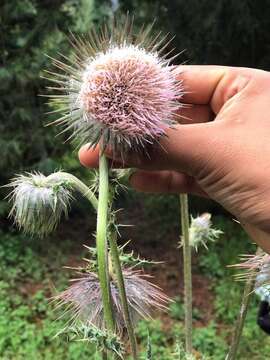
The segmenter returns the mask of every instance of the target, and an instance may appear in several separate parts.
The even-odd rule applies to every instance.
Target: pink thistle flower
[[[61,105],[64,115],[55,122],[64,125],[73,131],[71,137],[75,137],[82,143],[88,142],[94,147],[101,139],[103,146],[109,145],[116,150],[125,151],[131,148],[135,150],[141,149],[148,143],[153,143],[166,133],[166,129],[173,123],[176,112],[180,105],[179,101],[184,93],[181,84],[177,83],[173,67],[169,66],[172,61],[161,54],[167,46],[164,38],[150,36],[149,29],[142,30],[134,39],[132,27],[127,17],[125,24],[118,23],[110,32],[106,27],[98,34],[91,32],[88,38],[73,38],[74,54],[74,63],[68,65],[58,60],[53,60],[54,65],[64,71],[65,75],[49,72],[52,76],[49,80],[53,81],[60,85],[57,89],[65,92],[66,95],[52,96],[52,101]]]
[[[57,303],[57,307],[65,305],[67,309],[62,316],[68,314],[70,318],[69,322],[74,323],[80,321],[86,324],[91,324],[101,329],[105,329],[101,291],[98,277],[94,272],[90,272],[78,279],[72,280],[75,283],[54,298]],[[166,305],[170,300],[158,287],[147,280],[148,276],[139,271],[125,268],[123,272],[129,309],[132,321],[134,326],[140,318],[149,318],[155,309],[162,310],[166,309]],[[110,285],[111,290],[112,304],[117,328],[117,332],[122,336],[125,332],[125,325],[123,312],[121,308],[121,303],[117,285],[112,279]]]

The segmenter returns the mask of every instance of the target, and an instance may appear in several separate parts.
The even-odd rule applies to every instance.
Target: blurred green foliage
[[[48,298],[54,291],[54,285],[58,290],[67,285],[68,277],[68,272],[58,270],[66,263],[68,254],[75,250],[67,238],[60,249],[57,243],[47,241],[41,244],[37,239],[30,239],[24,235],[12,234],[7,234],[0,232],[0,270],[1,274],[0,287],[0,358],[4,360],[17,359],[37,360],[41,359],[52,360],[88,358],[94,358],[95,349],[90,346],[83,346],[77,342],[70,344],[53,338],[65,323],[61,320],[55,321],[57,314],[53,311]]]
[[[120,1],[122,11],[129,11],[136,15],[136,21],[147,22],[152,21],[156,18],[156,27],[164,30],[175,36],[173,44],[178,51],[185,51],[182,57],[182,60],[197,64],[218,64],[223,65],[257,67],[262,68],[266,70],[270,70],[270,35],[268,30],[270,25],[270,0],[264,0],[257,1],[249,0],[240,1],[230,0],[218,0],[216,1],[204,0],[199,1],[195,0],[172,0],[168,1],[164,0],[125,0]]]

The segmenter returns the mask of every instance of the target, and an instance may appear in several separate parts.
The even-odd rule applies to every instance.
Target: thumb
[[[213,122],[209,123],[185,125],[178,125],[173,128],[168,130],[166,136],[160,139],[160,140],[157,144],[149,146],[144,153],[139,154],[139,153],[130,152],[123,154],[118,154],[114,153],[109,149],[106,150],[106,155],[118,163],[120,162],[128,167],[133,167],[148,170],[177,170],[192,175],[196,174],[197,171],[208,162],[208,158],[213,154],[213,136],[210,134],[213,133],[214,124]]]

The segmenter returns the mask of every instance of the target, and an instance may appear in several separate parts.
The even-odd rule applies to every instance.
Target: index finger
[[[255,79],[265,79],[266,72],[262,70],[240,67],[235,67],[199,65],[195,65],[187,66],[178,66],[178,73],[177,77],[182,83],[185,93],[183,99],[184,102],[198,105],[204,105],[208,104],[213,112],[216,114],[220,111],[225,103],[249,87],[248,86],[253,84]]]

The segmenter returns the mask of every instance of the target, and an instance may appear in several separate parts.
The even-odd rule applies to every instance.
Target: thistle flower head
[[[196,249],[197,250],[200,245],[203,245],[207,250],[207,242],[213,242],[222,234],[222,230],[215,229],[212,227],[211,214],[209,213],[205,213],[195,218],[191,217],[191,222],[189,230],[189,238],[190,246]]]
[[[259,254],[254,254],[256,255],[250,254],[245,254],[240,257],[241,261],[239,264],[231,265],[240,269],[244,269],[248,271],[255,271],[259,272],[264,266],[264,265],[269,263],[270,261],[270,255],[263,253]]]
[[[92,324],[101,329],[105,329],[101,292],[99,280],[95,273],[89,272],[81,278],[74,280],[74,283],[66,290],[55,297],[58,306],[67,305],[67,309],[64,314],[69,313],[71,323],[75,323],[79,320],[86,324]],[[150,318],[154,309],[165,309],[169,299],[166,295],[162,293],[160,289],[147,280],[147,276],[142,274],[142,272],[124,268],[123,272],[129,309],[133,325],[141,318]],[[111,280],[110,284],[113,309],[118,333],[123,336],[125,327],[124,316],[121,307],[121,303],[119,294],[115,281]]]
[[[270,302],[270,255],[261,252],[254,255],[241,255],[242,262],[231,266],[244,270],[245,271],[235,276],[237,280],[241,281],[250,279],[255,281],[254,290],[257,295],[263,300]]]
[[[10,198],[13,203],[13,205],[9,216],[13,216],[17,225],[28,233],[43,236],[48,234],[56,228],[62,214],[67,216],[69,205],[71,198],[71,194],[68,182],[63,180],[61,176],[61,172],[57,172],[47,177],[39,173],[30,173],[26,175],[18,175],[8,186],[14,188],[10,195]]]
[[[102,139],[103,146],[109,145],[117,150],[122,151],[132,148],[133,150],[140,149],[146,144],[155,142],[162,136],[173,121],[176,111],[179,107],[179,100],[183,93],[180,85],[176,83],[173,67],[169,66],[171,60],[161,54],[166,47],[165,40],[161,36],[151,37],[149,29],[142,30],[135,38],[130,21],[127,17],[126,23],[117,23],[113,29],[104,28],[99,34],[91,32],[88,38],[73,38],[74,54],[74,61],[70,66],[58,60],[53,60],[54,65],[64,71],[64,74],[57,74],[50,72],[53,76],[49,79],[60,85],[58,89],[64,91],[66,95],[52,96],[53,102],[60,103],[65,115],[55,122],[65,124],[67,129],[71,129],[74,137],[79,139],[82,143],[87,142],[94,146]]]
[[[237,264],[231,265],[230,266],[230,267],[234,267],[243,270],[243,272],[239,274],[235,275],[236,279],[240,281],[244,280],[245,281],[252,278],[255,280],[255,279],[259,274],[261,278],[261,280],[257,283],[261,285],[262,285],[262,279],[267,280],[270,284],[270,255],[264,253],[261,253],[253,255],[246,254],[241,256],[241,262]]]

